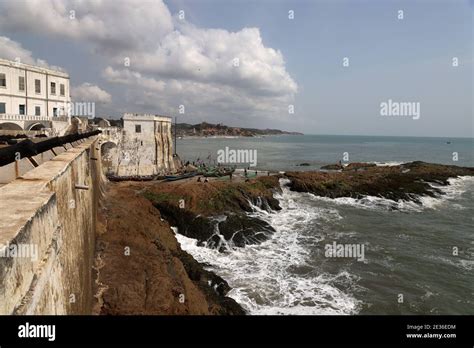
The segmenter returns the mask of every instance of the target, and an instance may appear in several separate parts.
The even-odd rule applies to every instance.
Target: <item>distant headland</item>
[[[221,124],[214,124],[203,122],[199,124],[177,123],[177,136],[182,137],[193,137],[191,136],[200,137],[227,136],[250,137],[273,135],[303,135],[302,133],[278,130],[279,129],[260,129],[252,128],[232,127]]]

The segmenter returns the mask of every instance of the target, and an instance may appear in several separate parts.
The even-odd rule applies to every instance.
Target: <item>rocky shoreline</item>
[[[429,183],[445,186],[449,184],[448,179],[460,176],[474,176],[474,168],[434,164],[417,161],[394,166],[377,166],[370,164],[359,163],[347,166],[340,170],[332,172],[287,172],[286,175],[290,181],[289,186],[291,190],[299,192],[306,192],[321,196],[333,198],[345,197],[360,198],[367,196],[382,197],[396,201],[401,200],[406,200],[420,203],[419,196],[428,196],[433,197],[443,193],[438,189],[434,187]]]
[[[252,205],[268,211],[275,211],[281,209],[277,200],[273,197],[273,193],[280,189],[277,176],[266,176],[247,182],[234,183],[230,182],[214,181],[207,183],[199,183],[191,181],[169,185],[149,186],[143,195],[148,198],[170,224],[178,228],[179,233],[188,237],[198,240],[199,245],[205,245],[223,252],[234,247],[243,247],[248,244],[257,244],[269,238],[274,231],[273,227],[264,221],[251,217],[247,213],[253,211]]]
[[[420,204],[420,196],[438,196],[443,192],[432,185],[449,185],[449,178],[474,174],[474,168],[470,168],[417,162],[412,162],[396,166],[384,167],[361,163],[356,163],[334,171],[288,172],[284,174],[257,177],[246,181],[233,181],[211,180],[207,182],[197,182],[195,178],[174,182],[130,182],[110,183],[106,203],[101,212],[97,242],[96,265],[97,280],[96,285],[97,300],[95,312],[99,314],[170,314],[241,315],[246,313],[237,302],[226,296],[231,289],[225,280],[209,271],[181,248],[171,227],[176,227],[180,234],[197,240],[199,245],[214,248],[224,253],[232,249],[263,242],[272,236],[275,229],[266,222],[249,215],[256,207],[271,212],[281,210],[280,205],[274,194],[280,191],[280,177],[289,179],[288,187],[293,191],[310,193],[331,198],[344,197],[361,198],[368,195],[395,200],[409,200]]]
[[[198,315],[245,315],[243,308],[225,294],[231,289],[225,280],[211,272],[207,271],[190,255],[181,249],[169,224],[161,216],[160,212],[142,195],[140,183],[109,183],[106,201],[99,214],[98,234],[96,242],[95,275],[95,290],[96,298],[93,313],[103,315],[183,315],[187,314]]]

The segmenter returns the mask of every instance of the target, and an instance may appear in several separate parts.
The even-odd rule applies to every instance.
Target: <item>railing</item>
[[[28,115],[10,114],[0,114],[0,120],[24,121],[48,121],[52,118],[45,116]]]
[[[68,116],[57,116],[53,117],[49,116],[24,115],[16,114],[0,114],[0,120],[21,121],[59,121],[68,122],[69,118]]]
[[[69,122],[69,119],[71,119],[67,116],[58,116],[54,117],[51,117],[50,120],[53,121]]]

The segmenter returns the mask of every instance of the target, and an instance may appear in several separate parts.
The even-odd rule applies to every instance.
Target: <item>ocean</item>
[[[280,171],[301,170],[313,170],[318,169],[323,165],[337,162],[346,158],[350,162],[402,163],[419,160],[427,162],[465,166],[474,166],[474,138],[443,138],[355,136],[305,135],[303,136],[275,136],[256,138],[190,138],[178,139],[177,148],[178,153],[184,161],[194,161],[199,158],[207,163],[209,155],[212,161],[217,160],[219,150],[225,150],[226,147],[237,150],[257,150],[257,169]],[[310,163],[309,167],[296,167],[302,163]]]
[[[268,222],[276,231],[270,239],[260,244],[237,248],[227,253],[196,245],[196,240],[177,234],[178,241],[194,258],[225,279],[233,289],[229,294],[251,314],[315,315],[346,314],[474,314],[474,179],[469,176],[450,180],[451,185],[441,188],[446,194],[437,198],[424,197],[421,205],[409,202],[397,202],[377,197],[331,199],[306,193],[291,192],[286,186],[286,179],[281,179],[282,194],[275,194],[283,210],[269,213],[256,207],[250,214]],[[177,148],[182,160],[216,159],[218,149],[256,149],[258,154],[257,169],[262,170],[282,171],[297,170],[316,170],[323,165],[339,161],[347,151],[350,162],[374,162],[380,165],[388,165],[418,160],[430,162],[474,167],[473,139],[443,138],[334,136],[281,136],[258,138],[231,138],[179,139]],[[363,260],[352,257],[327,257],[327,245],[356,245],[365,247]],[[310,166],[300,167],[296,165],[307,162]]]

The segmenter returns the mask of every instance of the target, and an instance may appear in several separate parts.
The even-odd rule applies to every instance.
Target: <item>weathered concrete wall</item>
[[[100,150],[97,137],[92,137],[82,141],[76,142],[66,151],[46,161],[10,183],[0,188],[0,209],[2,216],[0,223],[0,314],[87,314],[91,312],[92,298],[92,273],[97,207],[106,182],[101,169]],[[24,249],[32,252],[28,255],[7,255],[7,251],[12,250],[12,246],[28,246]],[[37,257],[32,258],[35,249]]]
[[[113,174],[119,176],[147,176],[161,174],[171,173],[177,170],[173,155],[173,142],[171,132],[171,118],[162,116],[152,115],[125,114],[123,118],[123,129],[120,130],[115,127],[103,128],[101,136],[104,144],[112,143],[116,146],[105,146],[103,153],[103,167],[106,173]]]

